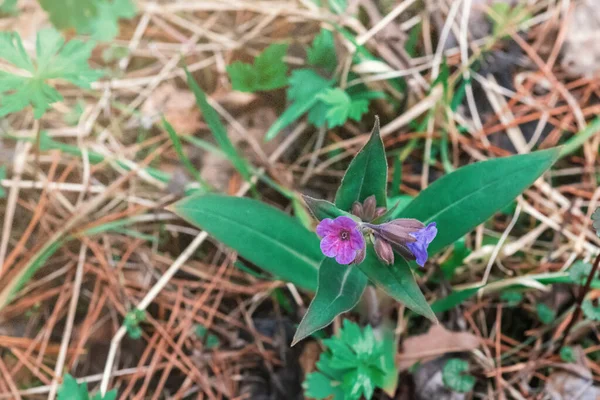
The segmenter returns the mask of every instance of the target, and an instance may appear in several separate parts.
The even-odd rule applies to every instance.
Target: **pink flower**
[[[318,224],[316,232],[322,239],[320,245],[321,250],[325,256],[332,258],[335,257],[337,263],[345,265],[352,263],[365,247],[365,241],[363,236],[358,228],[358,224],[351,218],[344,216],[340,216],[333,220],[329,218],[324,219]]]

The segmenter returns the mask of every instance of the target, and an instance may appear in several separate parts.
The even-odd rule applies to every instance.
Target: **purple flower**
[[[318,235],[322,238],[320,245],[321,250],[325,256],[332,258],[335,257],[337,263],[345,265],[352,263],[365,247],[365,241],[363,236],[358,227],[357,222],[350,218],[345,216],[340,216],[333,220],[329,218],[323,219],[318,225],[316,231]]]
[[[389,254],[389,247],[377,242],[386,242],[393,250],[401,255],[408,260],[416,260],[417,264],[423,267],[428,258],[427,247],[433,240],[437,233],[436,223],[433,222],[426,226],[418,220],[412,219],[396,219],[389,222],[378,225],[364,224],[373,230],[376,242],[375,250],[377,255],[381,261],[387,264],[393,263],[393,258]]]
[[[428,246],[433,240],[437,234],[437,230],[436,223],[432,222],[425,227],[417,231],[409,234],[416,239],[416,241],[407,243],[407,245],[411,252],[415,255],[417,264],[423,267],[427,260],[428,256],[427,250]]]

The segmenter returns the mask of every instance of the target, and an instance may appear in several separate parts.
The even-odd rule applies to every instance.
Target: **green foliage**
[[[463,237],[455,242],[452,254],[446,261],[441,264],[442,273],[446,279],[452,278],[457,268],[463,265],[465,258],[471,254],[471,250],[466,247],[465,238]]]
[[[337,67],[337,57],[335,49],[335,44],[334,37],[331,31],[326,29],[321,29],[320,33],[314,39],[311,47],[307,49],[307,58],[309,65],[321,67],[331,72]]]
[[[238,152],[228,137],[226,129],[222,123],[218,114],[208,102],[205,94],[195,81],[193,77],[186,68],[185,70],[188,84],[195,96],[196,102],[201,111],[203,116],[215,139],[227,157],[245,180],[250,183],[250,175],[249,168],[246,162]]]
[[[195,333],[198,338],[204,341],[205,348],[210,349],[214,349],[220,347],[220,339],[215,335],[209,332],[208,332],[207,328],[200,324],[196,324],[195,327]]]
[[[561,348],[560,352],[560,356],[563,361],[569,363],[575,363],[576,361],[576,356],[573,347],[569,346],[565,346]]]
[[[393,335],[386,335],[382,340],[376,337],[370,325],[362,330],[355,324],[345,319],[340,335],[323,341],[327,348],[326,352],[322,353],[317,364],[317,371],[308,375],[303,385],[306,397],[316,399],[347,400],[358,400],[363,396],[367,399],[371,399],[376,388],[386,388],[390,377],[397,377],[397,371],[394,366],[395,346]]]
[[[305,289],[316,290],[318,268],[323,256],[320,251],[318,237],[301,225],[297,220],[281,211],[254,200],[220,195],[205,195],[184,198],[170,207],[176,214],[208,232],[218,240],[233,248],[244,258],[280,278],[291,282]]]
[[[227,71],[231,80],[233,89],[240,91],[247,92],[268,91],[286,86],[288,82],[287,77],[287,65],[283,60],[288,48],[288,44],[272,44],[263,51],[260,55],[256,57],[253,64],[247,64],[239,61],[232,64],[227,67]]]
[[[334,204],[322,199],[317,199],[304,195],[303,198],[305,202],[315,219],[320,221],[326,218],[336,219],[339,216],[347,216],[353,218],[357,218],[352,215],[337,208]]]
[[[475,378],[467,373],[469,369],[469,363],[463,359],[453,358],[447,361],[442,371],[442,378],[445,386],[457,392],[463,393],[470,392],[473,388],[475,384]]]
[[[432,311],[436,314],[444,312],[449,310],[459,305],[477,293],[480,287],[475,287],[458,291],[454,291],[444,298],[435,301],[431,306]]]
[[[523,301],[523,295],[521,292],[513,290],[507,290],[502,293],[500,297],[500,300],[506,304],[507,306],[512,307],[516,306],[519,304]]]
[[[63,383],[58,390],[57,395],[58,400],[90,400],[90,397],[86,383],[79,384],[70,374],[66,374],[63,379]],[[109,391],[103,396],[99,392],[91,398],[91,400],[116,400],[117,396],[117,391],[113,389],[114,390]]]
[[[546,305],[542,303],[538,303],[536,306],[536,311],[538,318],[542,323],[546,324],[550,324],[555,319],[556,315],[556,313]]]
[[[79,34],[88,35],[97,40],[106,41],[110,41],[118,35],[119,31],[119,19],[130,19],[134,17],[137,11],[132,0],[38,0],[43,8],[48,12],[52,24],[58,29],[65,29],[74,28]]]
[[[139,325],[142,322],[146,319],[145,311],[136,308],[128,312],[125,316],[124,321],[124,325],[130,338],[135,339],[141,338],[143,332]]]
[[[22,110],[29,105],[33,106],[35,119],[39,119],[52,104],[63,99],[59,92],[47,82],[52,79],[58,79],[65,80],[83,88],[89,88],[90,84],[102,76],[101,72],[91,69],[88,64],[88,60],[94,47],[92,42],[85,43],[74,39],[65,44],[64,38],[56,31],[51,28],[38,32],[36,44],[36,61],[34,62],[25,51],[20,36],[15,33],[0,32],[0,59],[3,59],[24,72],[19,74],[0,71],[0,94],[2,94],[0,104],[0,117]]]
[[[316,294],[298,328],[295,334],[292,345],[305,338],[314,332],[330,324],[336,316],[352,309],[359,301],[367,285],[368,281],[367,277],[358,269],[353,265],[341,265],[331,258],[324,258],[319,268],[318,284]]]
[[[569,276],[573,282],[581,285],[585,284],[586,281],[591,273],[592,269],[592,265],[583,261],[579,260],[572,265],[569,269]]]
[[[317,97],[320,101],[326,105],[324,117],[328,124],[328,127],[331,128],[343,125],[349,118],[359,122],[362,116],[368,111],[369,104],[368,100],[362,99],[354,100],[343,90],[339,88],[335,88],[333,89],[328,89],[323,93],[319,94]]]
[[[455,242],[509,203],[529,186],[546,170],[551,166],[558,156],[558,149],[550,149],[526,154],[489,160],[468,165],[457,170],[437,180],[421,193],[394,217],[415,218],[425,223],[437,221],[438,234],[429,247],[430,253],[434,253]]]
[[[0,165],[0,181],[4,180],[6,177],[6,167],[2,165],[1,167]],[[6,193],[4,189],[0,183],[0,199],[5,197],[6,195]]]
[[[527,5],[523,4],[519,4],[513,7],[510,3],[503,1],[497,1],[491,5],[491,12],[489,16],[493,24],[492,32],[494,36],[500,36],[500,34],[510,29],[513,29],[522,23],[531,18],[531,14],[527,9]]]
[[[372,282],[396,300],[400,302],[413,311],[424,316],[432,321],[437,322],[436,316],[427,302],[416,281],[413,272],[405,260],[401,257],[395,257],[394,265],[388,266],[379,263],[373,248],[370,244],[367,248],[367,253],[365,261],[358,265],[362,272],[367,275]]]
[[[592,301],[593,300],[587,299],[586,299],[582,302],[581,306],[584,316],[588,319],[592,321],[600,321],[600,305],[595,306]]]
[[[17,5],[17,0],[0,0],[0,14],[13,15],[17,13],[18,12]]]
[[[379,120],[377,118],[369,140],[352,161],[349,166],[336,193],[335,206],[342,210],[350,210],[355,200],[362,203],[369,195],[375,195],[377,202],[377,206],[382,207],[386,206],[387,198],[386,194],[387,188],[387,174],[388,170],[384,147],[380,134]]]

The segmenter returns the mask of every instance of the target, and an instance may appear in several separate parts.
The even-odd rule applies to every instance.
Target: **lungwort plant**
[[[470,164],[438,179],[402,209],[387,201],[388,166],[377,120],[370,138],[350,164],[337,191],[334,202],[305,197],[307,206],[319,222],[315,233],[309,231],[295,219],[272,207],[253,199],[210,194],[187,197],[171,206],[174,212],[237,251],[241,257],[282,279],[289,281],[304,289],[317,292],[295,335],[294,343],[329,325],[336,316],[352,309],[358,303],[368,283],[375,285],[416,313],[435,321],[435,314],[422,293],[413,273],[414,268],[426,268],[428,258],[455,242],[511,202],[549,168],[558,156],[558,149],[553,149]]]

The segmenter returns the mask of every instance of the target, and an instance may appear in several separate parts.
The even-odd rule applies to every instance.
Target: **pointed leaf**
[[[317,236],[305,228],[294,218],[277,209],[251,199],[218,195],[189,196],[170,206],[172,211],[189,222],[203,229],[220,241],[236,250],[241,256],[274,275],[309,290],[315,290],[317,285],[317,269],[323,257],[320,250]]]
[[[317,292],[298,328],[294,337],[292,345],[305,338],[314,332],[325,327],[330,324],[337,315],[350,310],[357,304],[368,282],[367,277],[354,265],[341,265],[331,258],[325,258],[321,264],[319,271],[318,285]]]
[[[311,213],[316,219],[320,221],[326,218],[334,219],[340,216],[347,216],[356,219],[353,215],[347,212],[341,210],[337,208],[334,204],[322,199],[316,199],[309,196],[303,195],[303,198]],[[1,174],[1,168],[0,171]]]
[[[346,210],[350,210],[355,201],[363,202],[369,195],[375,195],[377,202],[377,206],[386,206],[387,164],[383,143],[380,134],[379,119],[376,118],[375,124],[369,140],[352,161],[349,166],[343,178],[340,186],[336,194],[335,204],[339,209]]]
[[[205,94],[198,85],[186,67],[185,70],[188,85],[194,94],[197,104],[200,109],[205,120],[218,144],[234,166],[246,181],[250,181],[250,175],[248,167],[245,161],[237,151],[228,137],[226,129],[222,123],[219,116],[212,106],[208,102]]]
[[[416,218],[426,223],[437,222],[438,234],[429,247],[429,253],[433,254],[456,241],[504,207],[527,188],[552,165],[558,156],[560,149],[556,148],[532,153],[483,161],[463,167],[437,180],[421,193],[405,208],[401,209],[396,217]]]
[[[359,266],[359,267],[375,285],[379,287],[396,300],[404,304],[413,311],[424,316],[432,321],[437,322],[436,316],[427,302],[421,291],[409,266],[403,258],[397,256],[393,265],[389,266],[382,265],[376,257],[375,252],[372,246],[368,246],[366,258]]]

